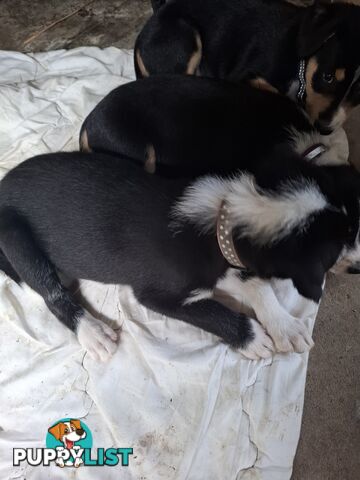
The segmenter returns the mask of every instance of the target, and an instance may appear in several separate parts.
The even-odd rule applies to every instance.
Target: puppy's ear
[[[299,58],[307,58],[316,52],[331,36],[335,34],[336,28],[341,19],[339,12],[320,3],[321,2],[316,2],[314,6],[306,9],[299,31],[297,45]]]
[[[75,419],[71,419],[70,422],[70,423],[74,425],[76,429],[80,429],[81,427],[81,425],[80,420]]]
[[[48,429],[48,432],[54,436],[57,440],[60,440],[61,436],[61,428],[60,423],[59,423]]]

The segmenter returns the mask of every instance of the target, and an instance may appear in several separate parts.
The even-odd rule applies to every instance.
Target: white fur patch
[[[222,201],[226,200],[229,212],[230,228],[241,227],[241,235],[251,237],[257,244],[265,244],[280,240],[288,235],[295,228],[303,228],[311,216],[327,207],[326,200],[315,183],[307,181],[299,182],[287,182],[283,184],[280,192],[272,193],[262,190],[256,185],[254,177],[248,174],[242,174],[232,179],[223,179],[211,176],[203,177],[192,184],[186,191],[183,197],[177,204],[173,212],[176,219],[180,223],[186,221],[192,222],[203,231],[210,231],[214,230]]]
[[[111,328],[103,322],[95,318],[90,314],[87,311],[78,321],[77,331],[76,332],[78,340],[81,345],[89,354],[94,360],[107,361],[115,352],[117,348],[117,333]]]
[[[326,147],[326,151],[314,160],[315,165],[337,165],[348,164],[349,152],[349,146],[347,137],[344,129],[339,128],[329,135],[321,135],[320,132],[315,131],[311,132],[301,132],[291,127],[289,130],[291,138],[291,143],[294,149],[299,155],[303,155],[311,146],[318,144],[322,144]]]
[[[184,300],[183,305],[189,305],[196,302],[207,299],[212,298],[213,294],[212,290],[201,289],[197,289],[197,290],[192,291],[189,297]]]

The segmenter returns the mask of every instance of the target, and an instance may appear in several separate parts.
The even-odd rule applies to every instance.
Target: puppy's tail
[[[152,7],[154,12],[155,12],[162,6],[166,3],[166,0],[151,0]]]
[[[3,252],[0,249],[0,270],[2,271],[13,280],[17,283],[21,283],[21,279],[10,263],[7,259]]]

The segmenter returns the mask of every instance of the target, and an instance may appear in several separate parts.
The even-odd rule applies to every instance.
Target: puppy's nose
[[[320,120],[316,120],[314,126],[315,124],[315,128],[323,135],[330,135],[333,131],[333,130],[329,125],[329,124],[324,122]]]
[[[82,436],[84,434],[84,430],[81,428],[77,429],[76,430],[77,435]]]
[[[360,274],[360,264],[359,262],[355,264],[349,267],[348,266],[347,273],[352,274]]]

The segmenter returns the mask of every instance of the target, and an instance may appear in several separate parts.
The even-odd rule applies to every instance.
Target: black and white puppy
[[[307,8],[298,7],[281,0],[154,0],[153,5],[155,11],[139,35],[135,47],[135,66],[138,78],[168,73],[195,74],[225,79],[233,81],[250,80],[262,88],[273,88],[299,102],[305,107],[310,117],[327,134],[342,124],[350,110],[360,103],[360,82],[359,78],[360,54],[360,6],[345,4],[320,4]]]
[[[183,176],[196,177],[202,174],[215,173],[221,175],[234,174],[240,169],[258,176],[268,161],[272,162],[275,157],[268,152],[274,152],[281,157],[283,153],[278,151],[280,145],[283,151],[300,153],[291,157],[296,161],[301,157],[309,160],[315,165],[330,165],[347,163],[347,142],[342,130],[324,137],[312,126],[303,110],[288,98],[271,92],[256,89],[244,84],[241,89],[225,81],[178,75],[151,77],[119,87],[106,96],[86,119],[81,129],[80,146],[83,151],[95,151],[128,155],[148,171],[162,176],[175,177]],[[237,277],[236,288],[232,288],[232,294],[253,309],[260,321],[267,325],[298,325],[278,302],[268,282],[254,276],[243,275],[241,279]],[[287,352],[298,349],[289,340],[289,334],[278,332],[275,336],[276,350]],[[337,263],[336,269],[342,271],[344,266]],[[288,167],[284,164],[285,176]],[[269,327],[274,336],[274,327]],[[226,283],[228,291],[231,282]]]
[[[150,172],[166,176],[186,175],[194,177],[205,173],[232,174],[239,168],[251,171],[258,166],[259,160],[280,145],[287,145],[289,149],[308,156],[315,154],[317,164],[334,164],[347,162],[347,139],[341,140],[343,132],[339,131],[330,136],[323,136],[311,124],[303,110],[286,97],[272,92],[257,89],[245,84],[240,88],[226,81],[179,75],[152,77],[118,87],[107,95],[87,117],[82,127],[80,137],[80,148],[84,151],[114,153],[130,157],[141,164]]]
[[[91,354],[105,360],[116,350],[116,335],[114,331],[94,318],[81,307],[60,281],[58,274],[63,272],[68,278],[88,279],[104,283],[130,285],[138,301],[152,310],[199,327],[219,337],[249,358],[263,358],[272,354],[273,344],[270,338],[255,320],[227,308],[212,298],[214,288],[232,292],[244,274],[262,278],[290,278],[302,296],[317,302],[321,296],[325,273],[340,259],[351,260],[356,268],[360,255],[358,243],[359,219],[359,175],[349,167],[315,167],[300,159],[295,160],[287,153],[274,155],[265,161],[257,176],[242,172],[230,177],[205,176],[195,180],[177,179],[171,180],[147,173],[131,161],[101,154],[59,153],[35,157],[24,162],[8,173],[0,183],[0,230],[1,266],[40,294],[53,314],[72,330],[76,330],[79,341]],[[311,348],[312,340],[304,325],[289,316],[283,324],[276,318],[260,318],[268,333],[281,349],[288,341],[297,352]],[[233,254],[248,270],[233,268],[230,264]]]

